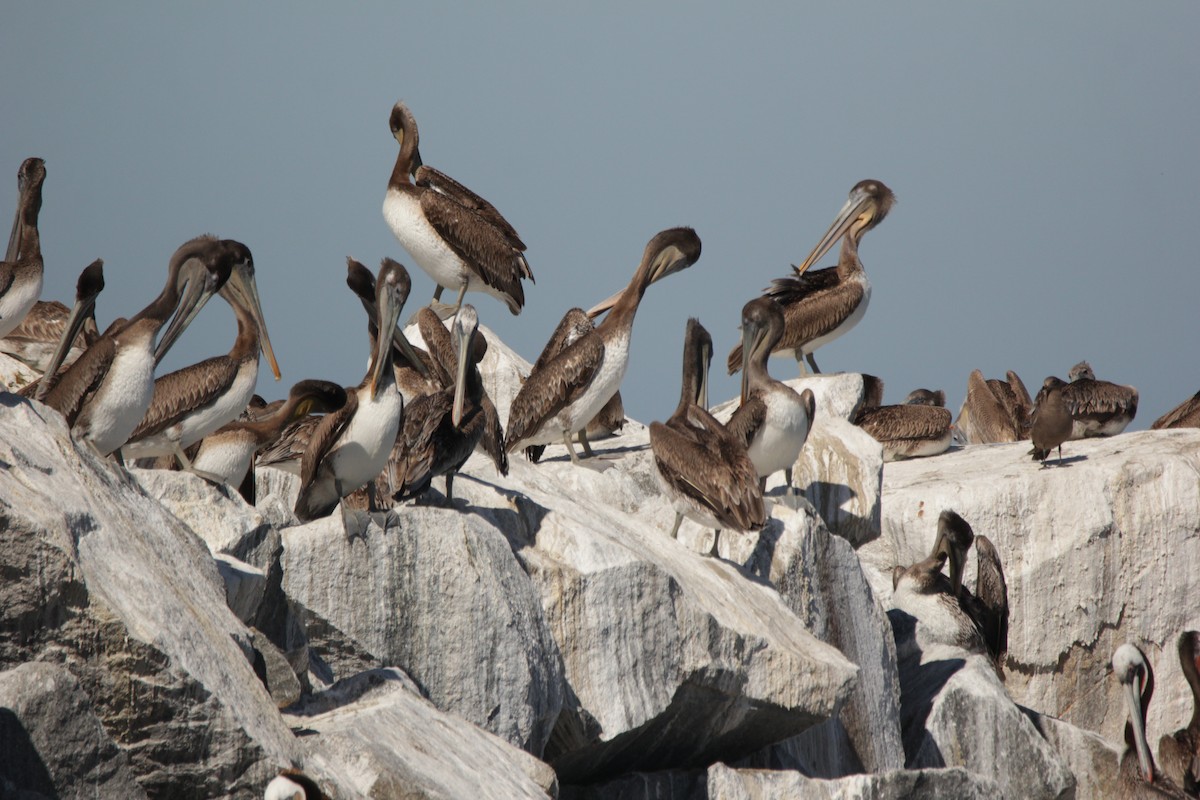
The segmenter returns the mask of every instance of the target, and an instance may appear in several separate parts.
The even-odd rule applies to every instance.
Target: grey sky
[[[254,253],[267,321],[285,378],[276,386],[264,368],[259,390],[271,399],[308,376],[357,384],[367,358],[364,315],[344,284],[346,254],[373,267],[387,254],[408,265],[415,284],[406,317],[434,288],[392,237],[379,211],[397,148],[386,123],[392,103],[403,98],[419,120],[423,158],[489,198],[522,233],[537,281],[519,318],[485,295],[471,296],[482,320],[531,361],[567,307],[591,304],[628,282],[648,238],[664,227],[691,224],[704,243],[696,266],[650,289],[639,314],[624,392],[628,414],[643,421],[666,418],[677,401],[684,320],[697,315],[716,339],[713,402],[737,392],[722,368],[744,302],[807,255],[858,179],[879,178],[897,192],[898,205],[860,248],[874,291],[864,322],[816,356],[825,371],[867,371],[885,378],[889,403],[918,386],[944,388],[956,413],[971,368],[993,377],[1015,368],[1031,389],[1086,357],[1100,376],[1141,390],[1138,429],[1200,388],[1195,356],[1200,278],[1193,253],[1200,143],[1200,3],[830,3],[771,12],[712,4],[626,4],[599,12],[565,4],[383,4],[346,11],[290,4],[121,5],[28,3],[6,6],[0,31],[0,105],[6,113],[0,145],[0,214],[13,209],[17,166],[29,154],[47,159],[42,225],[47,298],[69,300],[78,272],[95,256],[105,258],[107,289],[97,305],[101,324],[138,310],[159,290],[171,251],[202,231],[242,240]],[[217,299],[174,347],[170,369],[228,350],[233,340],[232,313]],[[794,362],[775,359],[773,374],[793,378]]]

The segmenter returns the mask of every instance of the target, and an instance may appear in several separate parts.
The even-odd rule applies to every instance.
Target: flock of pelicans
[[[574,441],[591,457],[590,439],[613,432],[624,421],[618,389],[627,365],[631,331],[639,302],[650,285],[697,262],[702,244],[691,228],[668,228],[650,239],[628,287],[587,311],[568,310],[514,399],[503,427],[478,371],[487,347],[466,292],[489,293],[518,315],[524,305],[524,280],[534,281],[519,234],[489,202],[421,160],[416,120],[404,103],[394,105],[389,126],[400,148],[383,203],[383,217],[410,256],[437,286],[432,302],[415,316],[426,350],[416,349],[397,325],[412,284],[404,266],[385,258],[376,274],[349,258],[347,282],[365,308],[371,340],[371,363],[360,385],[344,388],[320,379],[299,381],[285,400],[267,405],[254,397],[260,350],[280,378],[260,304],[251,252],[239,242],[204,235],[182,244],[171,257],[163,289],[144,309],[99,333],[93,309],[104,282],[101,260],[87,266],[78,280],[75,306],[40,302],[43,267],[38,226],[46,167],[35,157],[20,166],[18,208],[0,276],[0,349],[38,369],[44,376],[20,390],[64,415],[74,436],[106,457],[148,459],[188,468],[211,480],[252,491],[254,462],[291,470],[302,478],[294,513],[302,522],[326,516],[348,498],[372,508],[422,494],[435,476],[444,475],[449,502],[454,474],[477,447],[488,453],[500,473],[508,473],[508,454],[520,451],[536,462],[545,446],[563,443],[572,461],[580,464]],[[814,351],[853,328],[865,313],[872,292],[857,251],[863,235],[884,219],[896,199],[879,180],[857,183],[839,214],[805,261],[742,308],[742,342],[728,355],[728,370],[742,372],[740,405],[725,424],[708,412],[707,381],[713,339],[695,318],[686,324],[680,402],[669,420],[650,425],[650,443],[661,483],[676,509],[673,537],[685,516],[714,531],[713,554],[721,529],[754,531],[766,524],[765,478],[783,469],[790,499],[795,492],[791,473],[811,428],[815,407],[812,391],[798,392],[768,374],[768,356],[786,354],[817,372]],[[1003,382],[972,372],[965,402],[954,425],[941,391],[916,390],[901,405],[881,406],[882,382],[865,375],[866,398],[854,421],[883,444],[886,460],[943,453],[955,437],[967,443],[1030,440],[1039,461],[1071,439],[1119,433],[1136,414],[1137,390],[1096,380],[1085,361],[1072,370],[1069,384],[1050,376],[1033,401],[1014,372]],[[946,511],[930,558],[894,572],[895,597],[927,605],[932,619],[945,614],[953,637],[978,641],[999,665],[1007,642],[1007,591],[995,548],[955,513]],[[227,300],[236,315],[238,333],[230,353],[154,378],[155,367],[214,293]],[[1130,694],[1129,753],[1144,786],[1164,789],[1145,742],[1144,717],[1153,681],[1146,658],[1130,644],[1114,653],[1113,669]],[[1175,737],[1185,755],[1159,755],[1173,777],[1194,792],[1200,736],[1200,634],[1189,632],[1180,641],[1180,656],[1198,705],[1192,723]],[[1200,426],[1199,392],[1153,427]],[[975,594],[962,585],[963,569],[972,540],[980,563]],[[810,267],[840,241],[838,266],[810,271]],[[269,797],[315,796],[299,782]],[[455,306],[440,303],[443,288],[458,290]]]

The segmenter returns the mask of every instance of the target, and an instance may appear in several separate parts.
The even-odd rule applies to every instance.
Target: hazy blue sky
[[[865,238],[860,252],[874,288],[870,309],[856,330],[816,354],[825,371],[867,371],[885,378],[889,403],[916,387],[944,388],[956,413],[973,367],[992,377],[1015,368],[1031,389],[1086,357],[1100,376],[1141,389],[1138,429],[1200,388],[1197,256],[1194,251],[1200,181],[1200,3],[1188,2],[922,3],[794,4],[775,12],[730,4],[623,4],[590,11],[575,4],[382,4],[351,9],[295,3],[111,4],[8,3],[0,30],[0,106],[0,214],[13,209],[17,166],[29,154],[45,158],[48,172],[42,221],[47,297],[69,301],[78,272],[93,258],[105,258],[107,288],[97,307],[101,324],[141,308],[160,288],[169,255],[185,240],[204,231],[244,241],[254,253],[267,321],[285,376],[277,386],[264,368],[259,390],[271,399],[308,376],[357,384],[367,358],[364,314],[343,283],[347,254],[374,266],[387,254],[410,266],[415,287],[408,312],[428,300],[434,287],[397,244],[379,211],[397,147],[387,127],[391,105],[402,97],[417,115],[424,159],[488,197],[520,231],[537,281],[519,318],[483,294],[472,298],[483,321],[532,361],[565,309],[597,301],[629,281],[646,241],[662,227],[691,224],[704,243],[696,266],[650,289],[639,313],[624,391],[627,413],[643,421],[666,417],[677,401],[684,320],[697,315],[715,336],[719,363],[736,340],[740,306],[809,252],[858,179],[880,178],[899,196],[890,217]],[[228,350],[233,340],[232,313],[216,299],[172,351],[171,369]],[[713,402],[734,395],[737,384],[714,362]],[[793,377],[795,362],[773,360],[774,375]]]

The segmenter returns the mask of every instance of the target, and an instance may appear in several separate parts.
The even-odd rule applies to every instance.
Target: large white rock
[[[402,667],[440,708],[458,715],[539,756],[564,705],[563,662],[549,631],[540,598],[499,530],[475,514],[442,508],[409,506],[371,520],[363,512],[350,512],[348,531],[341,513],[283,531],[282,586],[288,597],[341,632],[383,665]],[[336,671],[334,678],[349,677]]]
[[[251,667],[248,632],[226,606],[224,585],[206,545],[158,503],[144,496],[123,470],[70,441],[63,418],[42,405],[0,393],[0,575],[0,631],[0,668],[38,659],[64,662],[91,698],[106,731],[126,753],[141,785],[152,795],[193,796],[258,787],[273,770],[297,757],[301,751]]]
[[[443,713],[419,696],[415,685],[399,670],[378,670],[357,675],[289,710],[288,723],[312,733],[307,761],[312,765],[340,769],[343,764],[353,765],[347,772],[347,796],[369,798],[428,798],[432,800],[456,800],[460,798],[525,798],[545,800],[557,789],[554,771],[525,752],[455,716]]]
[[[1135,641],[1143,648],[1159,676],[1148,716],[1150,742],[1183,726],[1191,715],[1191,696],[1179,672],[1175,644],[1180,631],[1200,627],[1200,445],[1200,430],[1136,432],[1110,438],[1069,442],[1064,448],[1064,464],[1042,467],[1028,456],[1029,443],[974,446],[933,459],[888,463],[884,475],[883,537],[859,550],[862,558],[886,575],[893,564],[909,564],[925,556],[933,543],[939,511],[951,507],[996,545],[1007,579],[1011,613],[1005,687],[1017,702],[1102,735],[1110,741],[1121,741],[1126,711],[1110,672],[1111,652],[1122,642]],[[974,559],[968,561],[968,585],[973,586]]]
[[[234,554],[241,552],[248,541],[260,536],[268,523],[263,514],[245,502],[235,488],[216,485],[190,472],[152,469],[132,469],[128,472],[147,494],[155,499],[205,541],[211,552]]]

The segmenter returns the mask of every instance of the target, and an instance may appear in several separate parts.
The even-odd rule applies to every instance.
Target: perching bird
[[[785,331],[771,352],[795,357],[803,375],[805,357],[814,372],[819,373],[814,356],[815,350],[845,334],[857,324],[865,314],[871,295],[871,287],[858,254],[858,248],[864,234],[882,221],[895,203],[895,195],[878,180],[864,180],[855,185],[848,200],[825,234],[801,266],[793,267],[794,275],[776,280],[764,291],[764,295],[777,301],[785,311]],[[841,238],[842,244],[838,265],[834,268],[807,271]],[[729,373],[733,374],[741,365],[742,357],[740,345],[730,353],[727,363]]]

